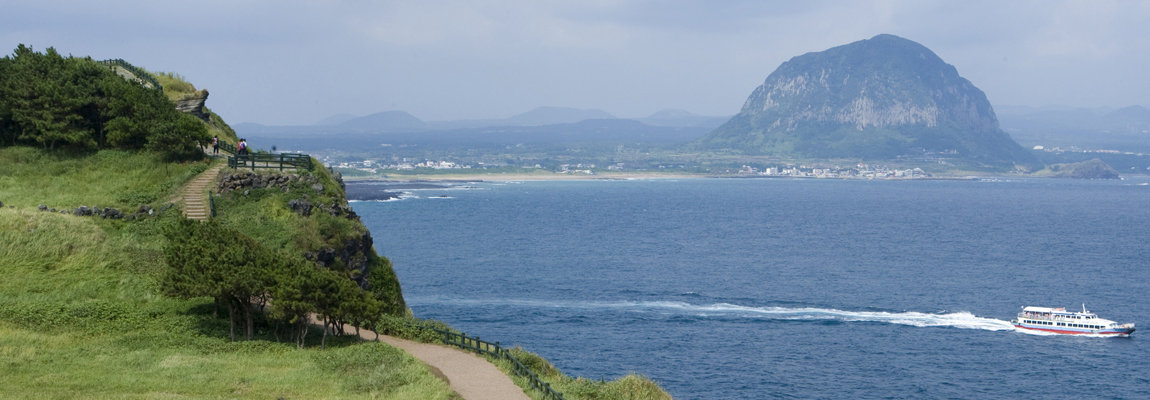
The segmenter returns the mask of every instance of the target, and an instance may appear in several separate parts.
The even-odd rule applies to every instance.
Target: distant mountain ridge
[[[358,117],[352,114],[342,113],[330,116],[313,124],[313,125],[318,126],[330,126],[337,125],[350,120]]]
[[[254,123],[242,123],[236,125],[244,131],[262,134],[272,134],[277,133],[294,134],[350,131],[359,132],[389,132],[429,130],[433,131],[498,127],[546,126],[572,124],[593,120],[616,120],[637,121],[648,126],[663,127],[715,129],[731,117],[700,116],[683,110],[665,109],[644,118],[619,118],[603,110],[543,106],[505,119],[486,119],[431,121],[424,121],[403,111],[386,111],[361,117],[346,113],[336,114],[323,119],[311,125],[289,126],[271,126]],[[623,124],[627,126],[639,127],[634,124]]]
[[[1092,108],[1076,108],[1065,106],[1032,107],[1022,106],[996,106],[996,110],[1002,107],[1002,111],[998,113],[1003,129],[1011,131],[1082,133],[1093,133],[1106,132],[1120,134],[1150,134],[1150,110],[1140,105],[1133,105],[1117,109],[1108,107]]]
[[[820,158],[893,158],[899,155],[924,151],[955,151],[959,157],[992,164],[1035,163],[1036,159],[1000,129],[993,109],[983,92],[958,74],[957,70],[924,46],[900,37],[884,34],[869,39],[795,57],[779,66],[747,99],[740,113],[693,145],[698,148],[735,149],[751,154],[774,154]]]
[[[684,110],[672,109],[664,109],[644,118],[635,119],[646,124],[654,126],[689,127],[696,127],[713,129],[720,126],[731,118],[730,116],[720,117],[698,115]]]
[[[422,129],[428,126],[426,122],[404,111],[385,111],[351,119],[338,124],[339,127],[367,131],[393,131],[416,130]]]

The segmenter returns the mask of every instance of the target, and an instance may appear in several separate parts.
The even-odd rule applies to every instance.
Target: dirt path
[[[450,347],[416,342],[384,335],[378,335],[379,340],[401,349],[427,364],[450,384],[451,389],[467,400],[530,400],[523,390],[518,386],[504,373],[488,361],[473,353]],[[375,340],[378,336],[372,331],[361,331],[361,337],[367,340]]]
[[[467,400],[532,400],[509,377],[487,360],[472,353],[451,346],[422,343],[386,335],[379,335],[373,331],[362,329],[358,336],[365,340],[378,340],[400,349],[427,364],[435,375],[447,381],[451,389]],[[311,319],[313,326],[323,328],[322,324],[313,313]]]
[[[450,347],[416,342],[384,335],[378,335],[373,331],[362,330],[360,336],[366,340],[379,340],[401,349],[430,366],[434,373],[447,381],[451,389],[467,400],[531,400],[520,387],[514,384],[510,378],[487,360],[469,352]],[[217,164],[211,168],[197,176],[184,187],[176,200],[183,203],[184,213],[188,218],[204,221],[208,219],[210,211],[207,205],[207,191],[224,165]]]

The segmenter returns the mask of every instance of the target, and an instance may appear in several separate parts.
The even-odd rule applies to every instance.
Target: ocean
[[[880,181],[801,179],[679,179],[462,183],[450,189],[409,190],[398,200],[351,203],[373,234],[376,250],[393,261],[408,303],[418,317],[440,319],[468,334],[539,353],[569,375],[609,379],[633,372],[651,377],[678,399],[854,398],[1150,398],[1150,349],[1141,330],[1127,339],[1019,333],[1008,323],[1023,306],[1086,308],[1107,319],[1150,329],[1150,178],[1101,181],[1002,178],[976,181]]]

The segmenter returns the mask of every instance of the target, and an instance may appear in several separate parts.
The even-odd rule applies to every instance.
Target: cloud
[[[748,94],[779,64],[795,56],[890,32],[927,45],[1000,104],[1143,105],[1150,81],[1138,66],[1150,62],[1150,38],[1145,29],[1149,3],[1119,1],[1071,2],[814,1],[808,2],[774,1],[605,0],[573,2],[443,0],[415,2],[388,1],[182,2],[0,2],[0,45],[29,44],[97,58],[123,58],[152,69],[178,72],[213,92],[208,105],[230,120],[283,124],[310,123],[337,112],[361,114],[400,108],[426,119],[505,117],[542,105],[601,108],[620,116],[641,116],[668,107],[715,115],[736,113]]]

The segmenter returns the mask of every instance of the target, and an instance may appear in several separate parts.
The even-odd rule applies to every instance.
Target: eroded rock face
[[[313,207],[311,203],[306,200],[300,199],[293,199],[288,201],[287,205],[294,212],[304,217],[310,216]]]
[[[209,115],[204,112],[204,105],[209,94],[207,90],[205,89],[196,92],[186,97],[176,101],[176,110],[183,112],[188,113],[206,122],[209,122]]]
[[[915,42],[892,35],[879,35],[873,38],[795,57],[779,66],[747,99],[740,113],[710,134],[695,143],[702,147],[739,149],[749,153],[793,155],[821,158],[890,158],[919,151],[954,152],[961,158],[1032,162],[1037,160],[999,129],[997,118],[985,94],[927,48]]]
[[[367,255],[372,251],[373,241],[369,232],[365,232],[360,238],[346,241],[341,249],[326,248],[316,252],[308,252],[303,255],[305,259],[316,262],[320,266],[326,268],[334,267],[336,262],[342,263],[346,268],[352,272],[353,279],[361,288],[368,289],[369,287],[367,280],[370,265]]]

